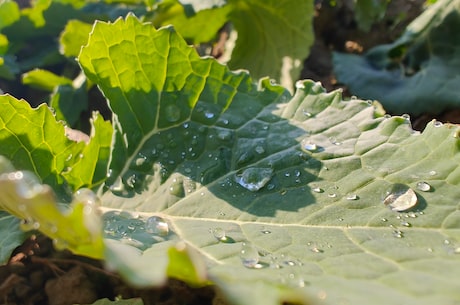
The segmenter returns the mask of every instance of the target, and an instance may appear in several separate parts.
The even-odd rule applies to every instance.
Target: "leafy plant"
[[[368,51],[364,56],[336,53],[334,55],[334,69],[338,80],[347,85],[352,93],[362,98],[379,100],[387,111],[400,114],[405,113],[416,115],[423,113],[438,114],[447,109],[458,107],[460,100],[455,92],[459,84],[456,74],[459,67],[458,58],[458,53],[460,42],[453,31],[460,25],[460,1],[446,1],[442,0],[432,5],[408,26],[404,34],[397,40],[391,44],[378,46]]]
[[[459,126],[431,122],[423,133],[412,131],[408,118],[386,116],[379,104],[358,100],[344,101],[339,91],[328,93],[318,84],[311,81],[299,81],[293,96],[284,88],[264,78],[256,85],[246,72],[234,72],[210,58],[202,58],[170,27],[158,30],[130,15],[113,23],[96,22],[86,45],[77,59],[87,78],[101,89],[113,112],[113,123],[104,122],[96,115],[89,144],[77,143],[65,139],[64,128],[44,105],[36,110],[9,96],[0,96],[2,103],[11,110],[2,117],[1,147],[14,147],[1,152],[19,169],[33,171],[43,180],[55,182],[54,187],[59,190],[64,182],[73,190],[86,186],[98,188],[102,217],[97,217],[94,195],[87,190],[80,191],[73,201],[73,214],[55,209],[60,197],[40,199],[44,185],[35,182],[28,188],[23,171],[17,172],[4,160],[0,197],[1,207],[55,239],[57,243],[85,255],[102,259],[135,286],[162,285],[169,276],[180,279],[192,285],[216,284],[230,304],[330,303],[381,304],[396,302],[407,304],[458,303],[459,243],[457,200],[458,194]],[[1,234],[20,242],[20,231],[11,229]],[[36,147],[54,158],[43,165]],[[0,218],[0,229],[11,223],[11,218]],[[92,236],[74,241],[75,236]],[[53,211],[53,217],[47,217],[47,210]],[[43,210],[36,205],[37,200],[43,204]]]

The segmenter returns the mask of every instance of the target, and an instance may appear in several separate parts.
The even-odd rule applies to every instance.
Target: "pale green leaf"
[[[102,230],[100,218],[97,208],[98,201],[96,195],[87,189],[78,191],[70,207],[58,206],[54,193],[48,185],[41,184],[38,179],[33,173],[26,171],[6,171],[2,172],[0,176],[0,209],[9,213],[22,220],[21,227],[25,230],[39,230],[54,240],[54,245],[60,249],[67,248],[75,253],[95,258],[101,258],[103,253]],[[11,231],[18,235],[17,226],[1,232]],[[0,161],[3,165],[8,162],[2,155]],[[12,224],[18,224],[15,220]]]
[[[113,111],[116,131],[108,181],[102,190],[108,264],[137,286],[160,285],[169,276],[188,280],[190,284],[215,283],[231,304],[280,304],[284,302],[319,304],[454,304],[459,301],[460,239],[458,204],[460,176],[459,126],[430,123],[422,134],[413,131],[407,118],[385,116],[379,105],[359,100],[343,101],[340,92],[327,93],[319,84],[308,81],[298,82],[295,96],[265,79],[256,85],[246,73],[235,73],[211,59],[202,59],[170,28],[156,30],[149,24],[142,24],[133,15],[110,24],[98,22],[79,57],[80,63],[89,79],[97,84],[107,98]],[[416,196],[417,206],[402,212],[393,211],[383,203],[387,190],[399,182],[412,190],[407,196]],[[174,255],[174,249],[188,252],[189,261]]]
[[[52,91],[55,87],[63,85],[72,85],[72,81],[69,78],[57,75],[47,70],[39,69],[35,69],[23,74],[22,79],[23,83],[32,87],[48,91]]]
[[[88,36],[92,28],[91,24],[86,23],[78,20],[70,20],[66,25],[64,30],[61,34],[59,39],[60,43],[60,52],[68,57],[76,57],[79,53],[82,46],[87,42]]]

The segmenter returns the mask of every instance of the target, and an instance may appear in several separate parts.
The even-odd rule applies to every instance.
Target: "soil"
[[[0,304],[17,305],[55,305],[90,304],[100,299],[107,298],[111,300],[133,298],[140,298],[145,305],[153,304],[162,305],[189,304],[187,305],[226,304],[219,294],[213,287],[192,288],[177,280],[170,280],[163,288],[137,289],[129,286],[116,274],[105,270],[103,264],[99,261],[73,255],[66,251],[55,251],[49,238],[38,235],[33,235],[14,251],[8,263],[0,268]],[[333,74],[331,57],[332,51],[361,53],[376,45],[390,42],[398,37],[410,21],[421,13],[424,0],[394,0],[390,2],[386,16],[368,32],[359,31],[351,7],[352,0],[344,0],[333,7],[329,5],[330,1],[317,1],[314,24],[316,40],[302,72],[301,79],[312,79],[321,82],[328,91],[340,88],[344,89],[344,95],[349,95],[345,87],[337,83]],[[423,115],[413,120],[414,128],[421,130],[433,116]],[[442,121],[456,122],[460,111],[450,111],[438,117]],[[401,12],[405,12],[405,17],[401,19]]]

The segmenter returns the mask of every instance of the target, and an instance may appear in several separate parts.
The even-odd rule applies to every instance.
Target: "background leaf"
[[[397,40],[391,44],[378,46],[370,50],[363,56],[348,54],[334,53],[334,69],[338,80],[347,85],[352,93],[362,98],[379,100],[387,111],[399,114],[406,113],[417,115],[424,113],[437,114],[447,109],[458,107],[460,100],[455,92],[459,84],[456,74],[459,67],[458,59],[460,47],[460,39],[453,31],[460,26],[460,0],[448,1],[442,0],[431,6],[408,26],[404,34]]]
[[[379,105],[359,100],[343,101],[340,92],[327,93],[320,85],[309,81],[298,82],[295,96],[264,79],[256,87],[246,73],[234,73],[210,59],[200,59],[171,28],[157,30],[129,16],[112,24],[97,22],[88,42],[80,54],[79,61],[89,79],[99,85],[114,112],[116,131],[109,178],[104,188],[103,204],[107,212],[104,216],[108,264],[137,286],[164,283],[166,276],[190,279],[190,284],[203,285],[210,281],[217,284],[231,304],[331,303],[368,304],[371,296],[374,304],[400,303],[409,304],[454,303],[460,301],[458,294],[460,264],[457,201],[459,194],[459,126],[431,122],[422,134],[412,131],[408,118],[385,116]],[[418,204],[411,210],[394,212],[382,203],[387,191],[396,183],[403,183],[413,190]],[[174,247],[187,251],[193,267],[182,259],[176,260],[170,251]]]
[[[283,1],[273,0],[267,1],[253,0],[247,1],[233,0],[228,2],[235,6],[229,16],[238,32],[238,37],[228,65],[232,69],[246,69],[250,71],[254,78],[269,77],[273,78],[291,91],[294,87],[294,83],[299,77],[303,62],[307,57],[314,38],[312,23],[314,6],[312,1]]]

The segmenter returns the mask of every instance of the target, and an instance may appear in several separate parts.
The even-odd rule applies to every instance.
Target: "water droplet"
[[[312,113],[311,113],[305,109],[302,110],[303,115],[307,117],[308,118],[312,117]]]
[[[219,139],[224,141],[227,140],[231,139],[232,135],[232,133],[230,131],[226,130],[220,130],[217,135],[217,136]]]
[[[181,179],[173,179],[173,182],[169,188],[169,194],[170,194],[177,197],[184,197],[184,190],[183,186],[182,181]]]
[[[211,112],[205,112],[204,114],[207,119],[211,119],[215,117],[215,114]]]
[[[394,230],[392,234],[394,236],[392,237],[399,238],[403,238],[404,236],[404,232],[403,232],[399,230]]]
[[[169,234],[169,226],[166,221],[162,218],[158,216],[152,216],[147,219],[145,224],[145,228],[146,232],[162,236],[165,236]]]
[[[269,168],[257,168],[249,168],[245,169],[242,173],[235,174],[235,181],[243,187],[250,191],[254,192],[259,190],[266,185],[271,178],[273,174],[273,169]]]
[[[310,152],[314,152],[318,150],[318,146],[314,143],[312,143],[309,139],[305,139],[301,141],[301,148],[305,151]]]
[[[360,198],[356,195],[358,194],[350,193],[352,194],[348,194],[346,197],[347,200],[357,200]]]
[[[410,115],[408,114],[402,114],[401,117],[408,121],[409,119],[410,121]]]
[[[430,176],[434,176],[438,173],[434,170],[431,170],[429,173]]]
[[[126,185],[133,189],[134,189],[138,181],[136,174],[131,174],[126,180]]]
[[[213,235],[217,240],[221,241],[225,241],[227,237],[226,234],[225,230],[219,227],[212,230]]]
[[[69,156],[64,160],[67,162],[71,160],[73,156],[73,154],[69,154]]]
[[[330,198],[336,198],[337,196],[337,194],[335,193],[329,193],[328,196]]]
[[[342,142],[338,141],[336,137],[329,137],[329,142],[330,140],[331,144],[336,145],[338,146],[342,144]]]
[[[417,204],[418,200],[417,201],[417,196],[413,190],[409,187],[403,184],[394,184],[386,193],[383,202],[387,206],[389,206],[391,210],[401,212],[399,211],[404,211],[409,209],[413,207]]]
[[[167,105],[165,109],[165,116],[167,121],[172,123],[177,122],[180,118],[180,108],[177,106],[173,104],[169,105]]]
[[[325,251],[321,249],[315,246],[316,247],[312,247],[310,250],[315,253],[322,253]]]
[[[412,226],[411,223],[410,223],[406,221],[402,221],[401,224],[401,226],[407,227],[411,227]]]
[[[265,152],[265,148],[264,150],[263,146],[259,146],[261,145],[255,147],[255,151],[259,154],[263,154]]]
[[[323,193],[324,191],[322,188],[318,187],[313,187],[312,190],[313,192],[318,193]]]
[[[260,231],[262,232],[260,233],[267,234],[271,234],[271,231],[266,229],[264,229]]]
[[[422,182],[418,182],[416,186],[418,190],[425,192],[429,192],[431,190],[431,186],[427,182],[421,181]]]
[[[434,121],[433,126],[435,127],[439,127],[443,126],[443,123],[439,121]]]
[[[260,268],[259,259],[259,254],[256,248],[252,243],[248,242],[243,242],[242,245],[241,249],[240,254],[241,261],[243,265],[244,266],[248,268]]]
[[[389,220],[386,218],[381,218],[382,223],[383,222],[387,222]]]

